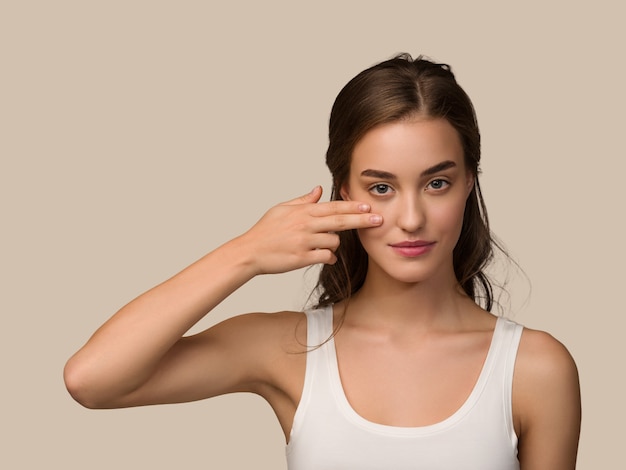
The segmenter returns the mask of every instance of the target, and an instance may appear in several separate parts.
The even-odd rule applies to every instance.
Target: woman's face
[[[444,119],[414,118],[382,125],[371,130],[358,142],[353,151],[349,177],[341,192],[343,199],[370,203],[372,212],[383,215],[382,226],[358,231],[361,242],[369,256],[368,277],[381,275],[388,276],[403,282],[414,283],[441,276],[446,279],[453,275],[453,250],[460,236],[466,200],[473,185],[473,178],[465,168],[463,148],[457,131]]]

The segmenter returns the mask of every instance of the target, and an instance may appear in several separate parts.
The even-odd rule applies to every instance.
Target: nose
[[[401,201],[398,214],[397,221],[399,227],[406,232],[411,233],[417,232],[421,228],[422,228],[425,222],[425,212],[421,202],[419,196],[414,194],[406,194]]]

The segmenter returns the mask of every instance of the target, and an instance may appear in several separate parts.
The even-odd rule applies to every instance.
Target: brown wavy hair
[[[457,130],[462,143],[466,168],[474,175],[474,186],[466,202],[461,233],[453,254],[454,273],[464,292],[478,304],[490,312],[494,302],[493,287],[484,270],[493,257],[494,248],[502,249],[491,233],[487,213],[478,178],[480,159],[480,133],[473,104],[464,90],[460,87],[449,65],[434,62],[422,56],[413,59],[410,54],[403,53],[364,70],[347,83],[337,96],[332,108],[329,124],[329,144],[325,160],[333,179],[331,200],[341,200],[340,189],[348,178],[352,152],[357,142],[374,127],[418,115],[433,118],[444,118]],[[363,284],[368,270],[368,257],[355,230],[339,232],[340,244],[336,252],[337,263],[323,266],[315,290],[318,308],[350,298]]]

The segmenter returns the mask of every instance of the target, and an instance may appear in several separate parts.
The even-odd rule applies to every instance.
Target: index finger
[[[330,232],[334,233],[354,229],[373,228],[382,225],[383,219],[381,215],[365,212],[367,213],[349,213],[331,214],[313,219],[312,226],[316,232]]]
[[[309,193],[300,196],[291,200],[285,201],[279,205],[292,205],[313,203],[317,203],[320,199],[323,191],[322,187],[318,185],[313,188]]]

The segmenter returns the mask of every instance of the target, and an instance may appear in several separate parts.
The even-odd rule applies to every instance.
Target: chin
[[[382,280],[384,279],[388,282],[394,282],[406,284],[419,284],[431,280],[435,277],[435,273],[431,270],[421,269],[416,269],[412,267],[408,269],[386,269],[379,267],[368,274],[369,275]]]
[[[456,279],[451,259],[448,267],[448,263],[443,263],[439,260],[432,259],[428,261],[422,259],[418,262],[404,261],[380,264],[372,263],[370,258],[370,268],[367,276],[385,282],[396,282],[410,285],[431,282],[437,283],[441,282],[447,284],[451,278]]]

